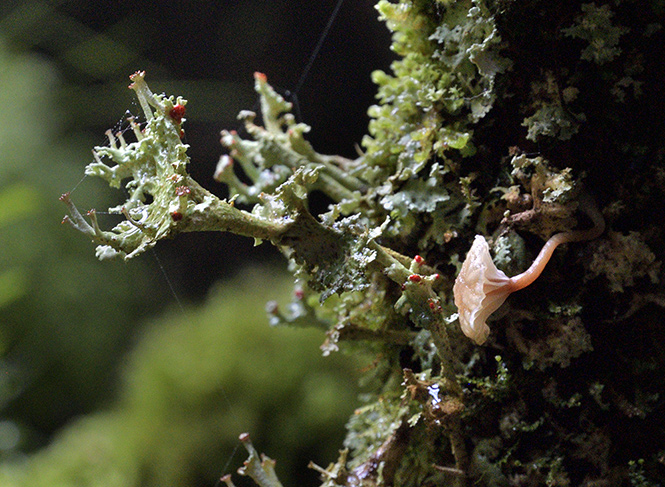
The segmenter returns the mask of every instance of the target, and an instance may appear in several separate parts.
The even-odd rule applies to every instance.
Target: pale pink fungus
[[[455,304],[458,308],[460,325],[463,333],[478,344],[485,343],[490,331],[485,322],[489,315],[498,309],[511,292],[511,280],[503,272],[496,268],[490,256],[488,244],[483,236],[477,235],[456,280],[453,288]]]
[[[530,267],[524,272],[511,278],[507,277],[501,270],[497,269],[490,256],[488,244],[483,236],[476,236],[453,287],[454,300],[459,312],[459,320],[463,333],[479,345],[485,343],[490,331],[486,323],[487,318],[502,305],[510,293],[525,288],[539,277],[557,246],[564,243],[588,240],[598,237],[604,230],[604,220],[593,204],[584,209],[595,225],[589,230],[564,232],[556,234],[547,241]]]

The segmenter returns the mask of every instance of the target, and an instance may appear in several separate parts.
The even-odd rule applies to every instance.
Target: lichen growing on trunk
[[[285,311],[269,305],[270,323],[325,328],[324,353],[333,353],[352,340],[377,357],[367,377],[372,389],[348,424],[348,435],[338,461],[325,469],[318,466],[324,486],[545,485],[656,485],[665,478],[663,405],[665,357],[659,345],[665,334],[660,264],[663,258],[662,202],[665,185],[662,77],[664,2],[615,1],[610,3],[555,2],[382,0],[376,6],[394,35],[393,50],[400,56],[389,73],[374,73],[379,90],[362,156],[352,160],[317,153],[304,137],[310,127],[295,121],[289,104],[269,86],[265,74],[254,75],[262,110],[262,127],[251,112],[240,113],[250,139],[224,130],[221,140],[227,152],[219,162],[215,179],[228,185],[234,197],[220,201],[186,173],[186,147],[179,139],[186,101],[152,94],[139,73],[133,83],[148,122],[132,144],[110,135],[110,147],[95,148],[96,160],[86,171],[106,178],[114,187],[128,179],[128,202],[113,209],[128,218],[109,232],[85,221],[66,194],[71,223],[99,244],[98,255],[130,258],[163,239],[185,231],[224,230],[272,242],[289,260],[297,282],[293,303]],[[509,298],[491,320],[492,333],[482,347],[462,335],[453,298],[453,284],[476,233],[488,238],[498,268],[519,274],[552,234],[590,228],[594,222],[585,215],[591,197],[604,215],[609,230],[598,239],[562,246],[537,283]],[[308,196],[316,189],[331,199],[328,213],[311,215]]]

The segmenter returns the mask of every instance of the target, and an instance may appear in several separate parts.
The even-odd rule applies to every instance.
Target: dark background
[[[312,128],[309,139],[317,151],[354,157],[368,124],[367,109],[373,102],[375,90],[369,76],[374,69],[388,69],[391,58],[389,33],[370,0],[344,2],[307,76],[301,80],[312,54],[338,2],[331,0],[278,2],[263,0],[198,2],[72,1],[50,2],[4,2],[0,8],[0,30],[11,47],[39,53],[55,63],[62,82],[60,93],[54,93],[63,109],[61,130],[64,138],[85,130],[96,133],[100,144],[105,143],[104,131],[118,124],[127,109],[138,115],[138,105],[127,88],[129,74],[144,69],[152,90],[188,98],[186,134],[191,159],[190,172],[203,186],[224,197],[224,189],[210,178],[222,150],[219,141],[220,129],[240,128],[235,117],[240,109],[256,109],[257,99],[253,91],[253,73],[260,70],[280,93],[294,101],[293,91],[301,83],[296,99],[298,113]],[[159,245],[156,253],[180,298],[196,300],[204,296],[209,286],[218,279],[235,274],[245,263],[282,258],[268,244],[254,249],[252,240],[226,234],[186,235]],[[76,189],[90,199],[86,180]],[[80,167],[80,175],[88,161],[71,161]],[[61,192],[70,190],[78,181],[72,181]]]

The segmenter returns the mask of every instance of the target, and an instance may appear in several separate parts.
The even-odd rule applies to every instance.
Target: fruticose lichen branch
[[[276,462],[264,455],[257,452],[251,441],[248,433],[242,433],[239,438],[241,442],[249,454],[249,458],[244,462],[244,466],[237,470],[240,475],[251,477],[259,487],[282,487],[282,485],[277,477],[274,467]]]
[[[326,246],[328,240],[334,242],[340,240],[334,231],[321,225],[307,212],[305,196],[310,188],[333,187],[333,194],[340,183],[330,174],[337,174],[328,161],[303,165],[298,163],[304,157],[294,151],[277,153],[283,160],[294,159],[283,176],[271,190],[272,194],[257,192],[254,197],[257,204],[252,212],[236,208],[233,202],[221,200],[194,181],[185,170],[190,160],[186,153],[188,146],[181,141],[185,99],[152,94],[145,81],[143,71],[132,75],[130,88],[134,90],[144,111],[147,122],[142,131],[133,119],[129,121],[136,138],[135,142],[127,143],[122,135],[108,132],[109,145],[93,149],[94,162],[87,166],[85,174],[102,177],[113,187],[120,187],[124,182],[129,198],[122,204],[108,210],[112,213],[123,214],[126,219],[109,231],[99,229],[94,212],[89,213],[91,224],[87,222],[73,204],[69,195],[63,195],[61,199],[69,208],[70,216],[63,219],[98,243],[97,254],[100,259],[118,256],[129,259],[151,247],[160,239],[172,237],[179,233],[193,231],[227,231],[261,240],[269,240],[278,245],[292,248],[295,258],[312,266],[319,265],[309,257],[316,255],[316,242]],[[300,126],[293,129],[290,137],[303,147],[305,141],[292,134],[298,132],[301,136],[304,128]],[[282,125],[268,112],[269,127],[275,132]],[[272,92],[263,82],[257,80],[257,87]],[[275,136],[264,130],[263,138],[267,140]],[[263,102],[267,107],[282,107],[276,103]],[[351,190],[344,189],[345,196],[353,197]],[[343,254],[343,249],[337,247],[332,253]],[[116,165],[105,164],[104,159],[108,159]],[[354,189],[361,184],[354,180]],[[271,148],[281,147],[272,142]],[[263,131],[255,126],[254,132]],[[318,183],[328,177],[328,182]]]
[[[224,231],[254,238],[258,242],[268,239],[307,274],[309,287],[320,294],[321,301],[325,301],[331,294],[367,288],[366,270],[375,266],[376,251],[370,245],[380,233],[380,229],[370,232],[354,218],[336,221],[339,214],[360,202],[364,183],[352,174],[339,168],[351,162],[338,157],[318,155],[302,137],[309,127],[294,122],[289,105],[267,83],[264,76],[256,74],[256,88],[261,97],[266,128],[253,124],[253,115],[244,114],[248,131],[255,140],[244,140],[231,133],[224,134],[222,138],[254,184],[250,186],[242,183],[234,173],[230,156],[223,156],[217,172],[229,185],[233,196],[229,201],[218,198],[191,178],[187,172],[187,145],[181,140],[186,100],[153,93],[146,84],[143,71],[129,77],[147,121],[142,128],[133,118],[128,121],[136,139],[128,143],[123,135],[107,132],[109,145],[93,149],[94,161],[86,167],[86,174],[103,178],[113,187],[124,185],[128,195],[125,202],[108,210],[126,218],[109,231],[102,230],[97,223],[95,211],[89,212],[89,224],[66,194],[61,199],[68,205],[70,216],[63,219],[98,244],[97,256],[101,259],[119,256],[128,260],[155,245],[157,241],[190,231]],[[343,205],[319,221],[308,211],[308,193],[318,188]],[[251,211],[236,207],[235,202],[253,204]]]
[[[318,178],[311,183],[310,190],[319,189],[337,202],[344,200],[358,200],[366,186],[365,182],[344,169],[350,166],[352,161],[341,157],[318,154],[303,137],[311,128],[303,123],[297,123],[291,112],[292,104],[284,100],[267,82],[266,76],[261,73],[255,73],[255,89],[260,96],[264,128],[255,124],[256,113],[249,111],[242,111],[237,118],[243,121],[247,132],[253,140],[242,139],[235,131],[222,131],[221,143],[229,150],[229,155],[222,156],[215,172],[215,180],[228,184],[232,194],[237,194],[239,203],[258,203],[261,192],[272,192],[278,185],[283,183],[293,171],[300,167],[318,170]],[[234,171],[234,161],[238,162],[245,175],[252,181],[251,186],[241,182]]]

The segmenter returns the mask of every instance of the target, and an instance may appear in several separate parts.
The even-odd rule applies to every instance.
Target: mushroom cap
[[[508,295],[512,292],[511,281],[503,272],[497,269],[491,258],[488,244],[483,236],[477,235],[457,277],[453,288],[455,304],[459,312],[459,320],[463,333],[479,345],[485,342],[489,334],[490,330],[486,323],[487,318],[502,305]]]

